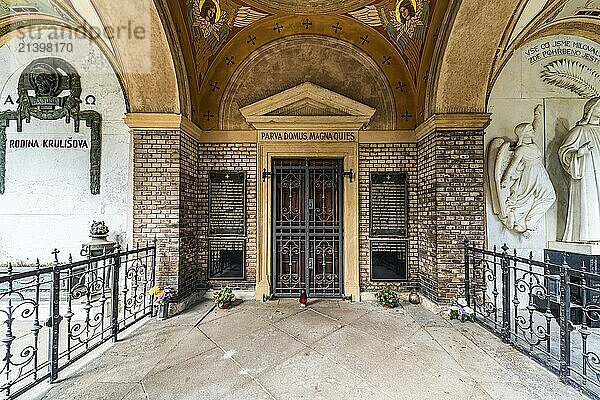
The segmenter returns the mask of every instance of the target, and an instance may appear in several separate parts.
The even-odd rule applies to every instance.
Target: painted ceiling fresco
[[[273,9],[286,11],[294,6],[298,12],[296,1],[269,2],[269,6],[263,6],[260,1],[254,1],[255,5],[250,6],[229,0],[188,0],[185,10],[194,46],[196,64],[200,83],[214,57],[225,44],[244,28],[263,19],[276,14],[271,14]],[[415,73],[418,67],[428,26],[432,0],[384,0],[360,7],[364,1],[345,2],[337,1],[311,1],[307,6],[315,7],[319,5],[325,10],[345,10],[352,4],[360,8],[345,13],[357,22],[378,31],[390,41],[404,57]],[[276,24],[274,29],[280,32],[286,28]],[[310,24],[305,28],[309,30]]]
[[[215,129],[220,97],[216,96],[227,84],[238,66],[253,52],[265,45],[295,35],[318,35],[343,40],[366,52],[384,72],[392,89],[396,88],[398,108],[397,113],[404,116],[402,127],[409,128],[414,124],[416,111],[407,105],[404,99],[416,86],[427,32],[429,27],[435,0],[358,0],[350,1],[310,0],[301,4],[294,0],[267,1],[258,0],[186,0],[183,11],[189,28],[194,55],[199,94],[203,104],[212,105],[197,120],[204,129]],[[288,64],[287,60],[280,65]]]
[[[268,10],[273,13],[304,14],[321,14],[336,13],[340,14],[350,11],[356,10],[366,5],[373,3],[373,0],[307,0],[303,1],[293,0],[248,0],[248,3],[258,8]]]
[[[235,34],[247,26],[273,14],[270,10],[287,11],[293,9],[297,12],[303,8],[293,1],[268,2],[268,6],[257,8],[263,6],[260,1],[255,1],[256,6],[250,6],[229,0],[188,0],[186,4],[186,12],[196,53],[197,68],[201,73],[207,70],[211,59],[227,41],[231,40]],[[385,1],[369,5],[347,12],[354,20],[379,31],[395,45],[400,53],[406,53],[407,61],[417,67],[429,20],[430,0],[383,0]],[[347,9],[350,5],[360,6],[360,1],[349,2],[335,1],[309,1],[305,6],[314,9],[334,11]]]

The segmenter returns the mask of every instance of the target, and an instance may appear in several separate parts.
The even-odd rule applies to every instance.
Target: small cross
[[[250,44],[256,45],[256,41],[257,37],[253,35],[249,35],[248,38],[247,42],[248,44],[252,43]]]
[[[272,29],[275,31],[277,31],[277,33],[281,33],[281,31],[284,27],[284,26],[279,24],[279,22],[277,22],[275,27]]]
[[[307,30],[313,25],[311,21],[307,18],[302,24]]]
[[[391,61],[392,57],[390,56],[384,56],[383,59],[384,57],[383,64],[391,65]]]
[[[397,87],[396,85],[396,90],[401,90],[399,91],[403,92],[404,87],[406,87],[406,84],[404,84],[400,81],[399,80]]]
[[[362,45],[366,45],[364,44],[369,43],[371,42],[368,40],[368,35],[365,35],[360,38],[362,42]]]
[[[388,173],[387,178],[388,181],[391,180],[391,177]]]
[[[226,57],[226,64],[227,66],[235,64],[234,57],[235,56],[230,56],[232,57]]]
[[[333,30],[334,28],[335,33],[337,33],[342,30],[342,28],[339,22],[336,22],[336,25],[332,25]]]
[[[218,82],[214,82],[210,84],[211,88],[212,88],[212,92],[215,92],[216,90],[220,90],[220,87],[218,86]]]
[[[213,115],[210,110],[205,113],[207,114],[204,114],[204,118],[208,121],[209,121],[214,117],[214,113]]]
[[[230,176],[229,174],[226,174],[225,177],[226,180],[229,180]]]
[[[407,123],[409,119],[413,117],[407,110],[401,117],[404,118]]]

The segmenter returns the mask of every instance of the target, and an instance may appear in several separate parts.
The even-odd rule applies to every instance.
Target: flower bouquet
[[[377,302],[386,308],[394,308],[398,306],[400,302],[400,300],[397,293],[390,288],[391,287],[386,287],[375,294]]]
[[[466,299],[463,290],[457,290],[456,297],[451,298],[451,305],[449,314],[451,319],[457,319],[463,322],[468,321],[475,322],[475,313],[473,309],[469,307]]]
[[[170,285],[167,285],[163,287],[155,286],[149,290],[149,294],[154,296],[154,303],[158,308],[157,315],[157,319],[162,320],[168,318],[168,313],[169,303],[173,298],[176,294],[176,290]]]

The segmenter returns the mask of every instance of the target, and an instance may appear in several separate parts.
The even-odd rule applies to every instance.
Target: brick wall
[[[484,238],[484,167],[483,134],[479,132],[435,132],[419,140],[418,144],[361,144],[359,153],[360,173],[359,231],[360,285],[362,291],[372,291],[391,284],[388,282],[370,282],[369,227],[369,173],[377,171],[399,171],[409,173],[409,281],[392,284],[398,291],[420,286],[423,294],[435,302],[447,302],[461,284],[463,277],[462,243],[465,236],[482,246]],[[228,282],[236,289],[253,289],[256,279],[257,199],[256,144],[200,144],[186,134],[174,131],[154,131],[150,132],[134,132],[133,150],[134,154],[134,241],[145,241],[157,237],[159,249],[157,263],[159,284],[171,284],[177,286],[182,297],[191,294],[201,285],[222,286],[226,281],[208,281],[208,176],[211,171],[245,171],[247,175],[247,220],[246,277],[244,281]]]
[[[180,236],[179,231],[179,206],[180,198],[179,194],[180,170],[179,166],[180,152],[180,136],[178,132],[157,132],[134,132],[133,139],[134,164],[133,181],[133,233],[135,242],[141,242],[150,241],[156,237],[158,246],[157,267],[157,283],[161,285],[169,284],[178,286]]]
[[[404,143],[402,144],[360,144],[359,149],[359,250],[360,291],[376,291],[388,286],[400,291],[405,291],[418,287],[418,268],[417,201],[417,143]],[[371,172],[397,172],[408,173],[408,196],[409,200],[408,219],[408,280],[404,282],[380,282],[370,281],[370,192],[369,177]]]
[[[430,299],[439,303],[446,303],[462,285],[464,277],[463,250],[463,239],[468,238],[478,245],[483,245],[485,235],[484,182],[484,155],[483,132],[456,132],[435,132],[419,140],[419,169],[418,173],[419,185],[419,263],[422,292]]]
[[[437,231],[436,226],[437,222],[436,195],[437,174],[436,155],[436,144],[435,135],[433,134],[418,143],[418,149],[418,227],[417,231],[418,239],[418,257],[421,293],[431,299],[437,298],[438,287],[437,274]]]
[[[183,299],[197,290],[200,278],[197,268],[198,250],[197,234],[199,226],[198,213],[198,199],[197,142],[187,134],[177,131],[134,132],[133,217],[134,241],[141,242],[151,240],[156,237],[158,246],[157,259],[157,284],[162,285],[170,284],[177,287],[179,297]]]
[[[200,144],[193,138],[185,133],[181,135],[180,150],[181,161],[180,168],[180,259],[179,280],[180,292],[191,293],[197,290],[203,279],[198,267],[200,252],[200,244],[198,240],[200,229],[199,196],[200,198],[199,173],[198,167],[199,157],[198,152]]]
[[[212,287],[217,288],[229,283],[233,289],[254,290],[256,279],[257,247],[257,179],[256,173],[257,167],[257,144],[217,144],[207,143],[198,145],[198,159],[198,185],[199,206],[198,210],[199,224],[199,234],[198,239],[200,243],[198,262],[198,269],[203,280],[208,280],[208,219],[209,199],[208,195],[209,181],[209,173],[219,171],[246,172],[247,181],[246,208],[246,269],[245,273],[246,279],[242,281],[221,281],[213,280],[207,283]]]

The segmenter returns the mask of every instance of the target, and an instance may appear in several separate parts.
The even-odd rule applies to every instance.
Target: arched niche
[[[50,39],[57,36],[57,27],[35,29],[34,35],[26,33],[14,36],[0,47],[0,111],[14,111],[18,109],[19,83],[23,70],[34,61],[47,58],[49,54],[33,51],[33,44],[45,43],[65,43],[63,50],[50,53],[72,66],[79,76],[81,84],[80,107],[82,111],[97,112],[102,116],[100,162],[100,192],[95,194],[90,191],[90,169],[92,133],[82,120],[78,133],[73,119],[45,120],[33,117],[18,130],[15,122],[11,121],[7,129],[6,170],[6,191],[0,197],[0,259],[18,262],[33,262],[37,256],[46,261],[54,248],[59,248],[65,258],[71,253],[76,257],[83,242],[87,241],[92,220],[104,220],[110,228],[112,237],[127,241],[130,209],[129,187],[130,153],[130,132],[123,120],[127,107],[123,90],[111,63],[102,49],[93,42],[79,35],[63,35],[58,42]],[[66,144],[77,141],[76,147]]]
[[[368,129],[383,130],[392,130],[396,128],[397,117],[393,91],[385,75],[377,63],[365,53],[351,44],[338,39],[314,35],[295,35],[275,41],[259,49],[246,59],[233,76],[225,89],[219,112],[220,118],[219,125],[222,130],[245,130],[250,129],[239,109],[257,101],[303,83],[309,81],[333,91],[361,102],[377,110]]]
[[[558,199],[546,213],[537,230],[527,237],[506,228],[494,213],[490,201],[491,188],[486,178],[487,226],[489,245],[507,243],[509,247],[521,249],[525,255],[531,250],[540,260],[542,249],[547,248],[554,242],[562,239],[566,223],[569,198],[570,179],[560,164],[558,151],[568,132],[582,117],[584,105],[593,94],[577,93],[573,85],[563,85],[569,81],[579,81],[598,86],[591,77],[596,72],[600,57],[600,42],[592,40],[590,34],[574,35],[572,29],[544,29],[546,34],[538,34],[516,49],[499,74],[493,85],[488,101],[487,110],[491,115],[492,122],[486,130],[485,142],[487,163],[490,157],[489,150],[491,141],[499,137],[516,144],[515,127],[522,122],[532,122],[536,105],[542,105],[542,127],[533,139],[543,154],[543,161]],[[570,74],[571,78],[562,79]],[[600,86],[595,89],[600,93]]]

